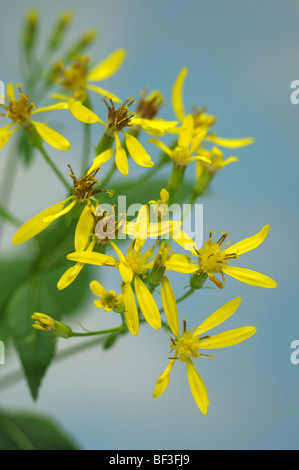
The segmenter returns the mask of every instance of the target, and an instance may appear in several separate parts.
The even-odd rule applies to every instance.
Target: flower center
[[[153,91],[147,98],[146,95],[146,90],[141,93],[142,97],[137,105],[136,112],[139,117],[146,119],[153,119],[156,115],[161,107],[163,106],[164,102],[163,97],[161,93],[157,91]]]
[[[144,277],[148,268],[146,264],[153,255],[152,250],[147,250],[141,257],[141,247],[134,251],[134,242],[133,242],[132,246],[127,248],[126,260],[127,262],[131,267],[134,274],[142,274]]]
[[[199,129],[208,128],[212,125],[216,123],[217,119],[213,116],[206,114],[206,108],[203,108],[199,109],[195,108],[192,113],[194,120],[194,128],[197,132],[198,130]]]
[[[177,359],[184,362],[192,357],[197,358],[201,355],[198,351],[200,348],[200,340],[197,336],[193,336],[189,330],[185,330],[180,338],[176,340],[172,340],[171,348],[176,350],[178,354]]]
[[[177,146],[172,152],[172,159],[177,166],[184,167],[187,165],[187,161],[186,161],[190,156],[190,151],[189,149]]]
[[[237,254],[227,254],[221,251],[221,246],[224,240],[228,237],[228,233],[224,233],[220,239],[216,242],[212,242],[212,233],[210,232],[209,240],[206,242],[204,242],[204,248],[197,250],[198,259],[200,266],[200,271],[207,273],[221,273],[223,268],[228,262],[231,259],[236,259],[238,258]]]
[[[126,223],[126,215],[120,214],[120,219],[115,219],[115,212],[108,213],[107,211],[103,211],[102,215],[95,215],[95,222],[94,229],[96,237],[103,243],[105,243],[110,240],[116,238],[120,233],[125,233]]]
[[[100,185],[99,181],[95,177],[95,176],[99,169],[98,168],[78,180],[75,175],[70,165],[68,165],[71,171],[70,175],[73,180],[73,185],[74,185],[73,189],[74,195],[78,198],[80,202],[84,203],[92,196],[98,193],[103,192],[110,192],[107,190],[95,189],[93,188],[95,184]]]
[[[109,291],[108,291],[102,296],[101,300],[103,304],[104,307],[108,307],[109,309],[113,309],[113,307],[119,303],[121,302],[119,301],[121,300],[117,299],[117,295],[115,291],[111,290]]]
[[[33,103],[29,103],[30,98],[26,95],[22,93],[20,87],[18,87],[19,95],[18,99],[12,101],[8,101],[8,105],[1,105],[7,112],[5,116],[12,119],[16,123],[21,123],[24,125],[30,125],[31,111],[35,107]]]
[[[129,111],[129,106],[133,104],[136,100],[129,98],[116,110],[113,102],[110,98],[111,107],[104,98],[103,100],[108,110],[108,121],[107,126],[108,134],[120,131],[124,128],[131,125],[131,120],[134,115],[135,114]]]
[[[61,63],[57,63],[55,67],[54,80],[61,84],[64,87],[72,91],[75,98],[84,100],[86,97],[86,83],[88,68],[88,58],[84,56],[76,58],[74,62],[69,69],[65,69]]]

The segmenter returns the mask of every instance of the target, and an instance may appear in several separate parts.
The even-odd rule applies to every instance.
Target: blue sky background
[[[18,40],[23,17],[28,8],[37,7],[41,12],[42,37],[46,38],[57,15],[67,9],[75,11],[74,23],[68,34],[69,43],[88,27],[97,28],[101,34],[91,50],[95,64],[119,47],[127,48],[127,58],[121,70],[103,85],[123,98],[139,96],[139,91],[147,85],[162,92],[166,101],[161,116],[173,119],[170,98],[173,81],[183,66],[189,69],[183,93],[187,111],[194,104],[207,107],[218,119],[215,129],[220,136],[233,137],[254,136],[255,145],[225,152],[226,156],[237,155],[241,161],[229,166],[216,176],[212,189],[201,201],[204,205],[204,231],[229,232],[231,244],[254,234],[269,222],[271,229],[266,241],[255,251],[242,255],[239,265],[267,274],[278,282],[277,289],[264,289],[246,285],[227,277],[225,290],[205,290],[186,300],[180,307],[180,318],[187,317],[190,327],[197,326],[206,316],[237,295],[243,299],[238,311],[219,331],[246,325],[255,325],[258,333],[245,343],[223,350],[216,350],[216,360],[197,360],[196,366],[206,385],[210,399],[209,411],[205,418],[198,410],[189,391],[184,365],[179,363],[173,368],[169,388],[159,400],[151,398],[155,382],[166,366],[169,353],[169,340],[165,332],[144,328],[136,338],[126,336],[109,352],[95,348],[51,366],[44,380],[38,402],[34,405],[24,382],[1,392],[0,401],[3,408],[36,410],[54,417],[87,449],[298,449],[298,418],[299,366],[291,363],[291,342],[299,338],[298,305],[298,189],[299,107],[290,103],[291,82],[299,78],[299,57],[298,2],[289,0],[214,1],[142,0],[67,1],[53,2],[2,1],[0,20],[0,49],[1,81],[18,83]],[[19,169],[10,208],[23,220],[64,197],[64,189],[47,170],[43,161],[37,158],[31,170]],[[73,320],[75,327],[79,321],[87,328],[96,329],[117,325],[117,319],[98,312],[90,299]],[[64,125],[72,145],[72,163],[79,166],[82,142],[79,123],[67,118]],[[63,172],[71,157],[54,150],[50,153]],[[12,355],[0,371],[3,375],[19,367],[18,359]],[[7,227],[2,251],[14,253],[10,243],[14,230]],[[184,291],[180,276],[169,275],[178,296]],[[4,170],[10,147],[1,150],[0,171]],[[104,286],[120,282],[109,272]],[[61,340],[58,345],[61,350],[70,345]],[[192,177],[192,168],[188,168],[188,176]]]

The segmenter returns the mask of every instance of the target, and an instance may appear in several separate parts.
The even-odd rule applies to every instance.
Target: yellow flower
[[[224,159],[223,152],[216,147],[212,147],[212,149],[210,150],[201,149],[200,153],[210,159],[210,163],[205,163],[198,160],[196,163],[196,179],[199,179],[203,171],[206,170],[209,174],[213,175],[226,166],[231,163],[240,160],[234,156]]]
[[[265,288],[273,288],[278,285],[274,280],[267,276],[252,270],[228,265],[231,259],[238,259],[240,255],[256,248],[263,242],[268,234],[270,226],[266,224],[258,233],[235,244],[222,250],[223,241],[228,237],[228,233],[224,233],[217,242],[212,242],[212,233],[210,232],[209,240],[204,242],[203,248],[199,249],[194,244],[192,249],[189,244],[185,246],[192,254],[198,258],[198,272],[195,276],[199,274],[206,274],[211,281],[215,283],[217,287],[224,288],[224,275],[226,274],[244,283]],[[213,274],[221,274],[223,279],[222,284]]]
[[[29,102],[30,98],[21,91],[21,85],[16,86],[19,96],[15,98],[15,91],[13,85],[9,83],[6,90],[7,94],[5,98],[5,104],[0,105],[5,111],[1,115],[11,119],[11,123],[5,126],[0,129],[0,149],[7,143],[14,132],[23,127],[25,131],[30,132],[34,129],[43,140],[53,147],[60,150],[70,150],[70,143],[61,135],[43,123],[31,120],[33,115],[42,112],[61,109],[68,109],[68,103],[57,103],[53,105],[37,109],[36,110],[34,104]]]
[[[91,83],[92,82],[98,82],[106,79],[112,76],[121,67],[127,52],[123,49],[118,49],[96,66],[90,71],[88,71],[88,64],[89,60],[87,57],[83,56],[76,57],[71,65],[68,69],[64,67],[62,61],[56,64],[53,77],[55,81],[72,93],[72,97],[77,100],[82,101],[86,100],[88,91],[93,91],[109,99],[112,99],[117,102],[122,102],[117,96],[110,92]],[[70,97],[62,94],[53,94],[52,97],[57,97],[68,100]]]
[[[94,185],[100,185],[100,184],[95,177],[99,169],[89,170],[85,176],[78,180],[70,166],[71,173],[70,175],[73,180],[73,195],[64,200],[59,202],[38,214],[25,223],[18,229],[13,238],[12,242],[14,245],[22,243],[32,238],[48,227],[51,223],[67,213],[77,204],[86,204],[91,206],[91,202],[90,202],[94,195],[100,192],[106,192],[111,193],[107,190],[101,190],[100,188],[94,189]]]
[[[67,325],[61,322],[55,320],[51,317],[42,313],[36,312],[30,317],[36,322],[32,325],[35,329],[43,331],[50,332],[60,337],[68,338],[72,336],[72,329]]]
[[[127,326],[132,335],[137,335],[139,328],[139,318],[138,311],[133,290],[131,283],[133,282],[136,296],[141,311],[146,321],[155,329],[161,328],[161,319],[159,310],[152,295],[143,281],[140,277],[146,277],[147,271],[151,265],[149,261],[153,256],[152,250],[147,250],[143,255],[141,252],[145,240],[135,239],[127,250],[125,256],[113,241],[109,242],[117,254],[118,259],[112,256],[87,251],[75,252],[67,255],[67,259],[74,261],[96,265],[100,266],[105,265],[109,265],[118,269],[123,281],[122,286],[122,296],[125,307],[124,313]]]
[[[154,165],[149,154],[138,140],[132,135],[122,130],[127,127],[138,126],[144,127],[145,131],[149,127],[162,130],[169,126],[173,126],[175,123],[168,123],[167,121],[142,119],[134,116],[134,113],[130,112],[129,108],[134,102],[133,98],[129,98],[116,110],[112,100],[110,100],[110,106],[104,98],[108,111],[108,117],[107,124],[103,121],[92,111],[74,99],[69,99],[69,108],[74,117],[78,120],[85,123],[102,123],[105,127],[105,137],[113,142],[113,138],[116,144],[115,155],[115,162],[118,169],[124,176],[128,175],[129,168],[127,154],[126,150],[122,146],[119,136],[119,132],[123,134],[125,138],[125,146],[133,160],[139,165],[145,167],[153,167]],[[107,158],[98,158],[98,164],[100,165],[108,160],[114,152]]]
[[[107,290],[97,281],[92,281],[90,284],[90,288],[94,295],[98,296],[100,299],[94,301],[94,305],[99,308],[104,308],[104,310],[108,312],[112,310],[118,313],[123,312],[125,308],[123,301],[122,295],[117,295],[114,290],[105,291]]]
[[[184,320],[184,327],[183,332],[180,336],[177,316],[177,308],[174,295],[169,284],[164,287],[165,292],[162,298],[162,302],[168,321],[168,323],[175,338],[171,338],[171,349],[175,351],[174,355],[170,359],[170,363],[158,379],[152,396],[156,398],[163,394],[169,384],[170,378],[170,372],[173,366],[176,361],[186,362],[187,376],[192,395],[200,411],[206,416],[209,403],[208,394],[204,382],[194,366],[192,358],[205,357],[208,355],[198,352],[201,350],[221,348],[235,345],[251,337],[256,332],[256,328],[252,326],[247,326],[231,330],[211,336],[209,335],[199,336],[222,323],[230,317],[237,309],[241,302],[240,296],[227,303],[216,311],[205,320],[192,332],[186,329],[186,320]],[[213,355],[208,357],[214,357]]]
[[[94,210],[94,206],[90,204],[87,204],[82,211],[76,226],[75,235],[74,239],[75,251],[92,251],[97,241],[97,239],[93,231],[95,222]],[[75,265],[67,269],[68,270],[62,275],[57,284],[57,288],[61,290],[69,286],[77,277],[83,268],[85,263],[81,263],[77,262]],[[91,234],[93,239],[90,241]]]
[[[178,131],[179,135],[177,144],[174,149],[169,148],[167,145],[154,138],[149,139],[148,141],[154,144],[169,156],[173,162],[174,165],[181,168],[185,168],[189,162],[199,160],[210,164],[210,159],[203,155],[198,155],[195,150],[199,149],[201,143],[206,134],[206,130],[194,133],[194,121],[191,115],[189,113],[184,119],[181,127]],[[195,155],[193,155],[195,151]]]
[[[148,264],[152,268],[149,277],[149,285],[152,290],[156,289],[160,285],[165,271],[169,270],[182,273],[188,273],[190,274],[196,272],[198,269],[197,265],[191,263],[190,257],[186,255],[182,254],[175,254],[173,250],[171,252],[171,245],[165,246],[165,240],[160,243],[159,249],[154,261]]]
[[[216,122],[216,118],[212,116],[205,114],[205,109],[200,109],[194,111],[191,115],[194,121],[194,132],[202,131],[205,132],[205,140],[212,142],[219,146],[235,148],[245,146],[253,143],[253,138],[239,138],[235,139],[218,137],[214,132],[207,134],[211,125]],[[172,92],[172,105],[174,113],[179,121],[183,123],[185,116],[186,118],[183,99],[183,87],[187,72],[187,68],[183,68],[180,72],[175,81]],[[176,132],[174,128],[171,132]]]

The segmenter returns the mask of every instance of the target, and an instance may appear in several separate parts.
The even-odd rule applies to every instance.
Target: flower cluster
[[[220,289],[225,288],[225,274],[246,284],[267,288],[276,288],[276,282],[266,275],[235,265],[241,255],[254,249],[263,243],[270,230],[267,224],[255,234],[230,246],[225,242],[229,233],[223,232],[218,241],[213,241],[212,231],[201,248],[182,228],[182,218],[169,220],[171,206],[182,192],[188,165],[194,166],[195,180],[188,184],[183,197],[192,204],[206,191],[216,174],[229,164],[239,160],[234,156],[224,157],[225,148],[236,148],[251,144],[252,138],[235,139],[219,137],[212,129],[217,119],[206,113],[206,109],[196,108],[186,114],[182,91],[188,69],[183,68],[176,77],[170,94],[174,115],[168,119],[158,117],[165,100],[159,91],[142,91],[140,100],[130,96],[120,99],[117,95],[94,84],[107,79],[119,71],[127,52],[120,48],[97,65],[90,68],[91,59],[86,55],[79,54],[78,46],[73,54],[55,63],[47,77],[47,84],[58,87],[58,91],[48,96],[60,100],[55,104],[36,108],[22,86],[7,84],[2,116],[11,121],[0,129],[0,146],[4,146],[18,129],[23,129],[30,145],[38,150],[65,185],[67,193],[64,199],[53,204],[21,225],[13,236],[12,244],[18,245],[38,236],[60,218],[65,219],[65,230],[73,230],[73,249],[64,255],[65,271],[57,281],[57,292],[66,289],[75,282],[86,265],[94,265],[93,272],[98,279],[91,280],[90,288],[95,297],[94,306],[119,315],[121,326],[113,332],[114,336],[128,332],[134,336],[140,334],[140,325],[148,323],[155,330],[165,327],[172,333],[170,346],[173,351],[169,364],[158,380],[154,389],[154,397],[160,396],[167,388],[172,367],[177,362],[185,362],[189,385],[196,404],[203,414],[207,413],[209,401],[205,385],[192,360],[208,356],[201,351],[236,345],[251,337],[257,330],[252,326],[245,326],[210,336],[207,332],[227,320],[239,307],[242,298],[237,297],[224,305],[191,330],[186,327],[191,322],[186,311],[182,333],[179,327],[178,304],[190,295],[199,296],[204,283],[209,280]],[[33,120],[36,113],[63,110],[69,114],[68,119],[81,122],[89,139],[91,126],[101,135],[92,145],[88,139],[83,158],[81,175],[75,170],[71,155],[68,174],[62,175],[43,146],[43,140],[56,149],[67,151],[71,148],[68,140],[44,123]],[[134,202],[139,203],[139,189],[163,167],[167,175],[163,186],[159,188],[160,197],[154,193],[140,204],[137,217],[133,220],[127,210],[121,211],[120,204],[115,195],[126,196],[128,190],[135,190]],[[67,326],[44,313],[33,312],[34,329],[46,331],[62,337],[87,336],[92,333],[75,333]],[[187,293],[180,298],[175,294],[167,276],[167,271],[175,272],[182,284],[189,282]],[[125,186],[130,170],[131,160],[144,169],[142,174]],[[119,281],[119,292],[106,284],[107,272],[112,270]],[[103,114],[94,111],[93,99],[99,95],[104,104]],[[152,152],[154,147],[162,152],[158,160]],[[149,135],[145,144],[140,143],[139,135]],[[91,159],[88,150],[93,147],[95,152]],[[108,210],[109,197],[113,201]],[[69,225],[69,220],[75,221],[75,225]],[[96,332],[105,335],[107,330]]]

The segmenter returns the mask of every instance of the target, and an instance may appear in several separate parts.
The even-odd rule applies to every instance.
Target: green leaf
[[[78,446],[55,421],[41,415],[25,413],[9,413],[0,412],[0,450],[79,450]]]
[[[52,298],[44,287],[38,283],[38,279],[33,279],[19,287],[14,294],[9,303],[7,312],[9,325],[14,344],[18,352],[27,380],[33,399],[37,398],[39,388],[44,375],[53,358],[55,353],[56,337],[50,333],[39,331],[33,328],[31,316],[34,312],[43,312],[44,308],[51,307]]]

